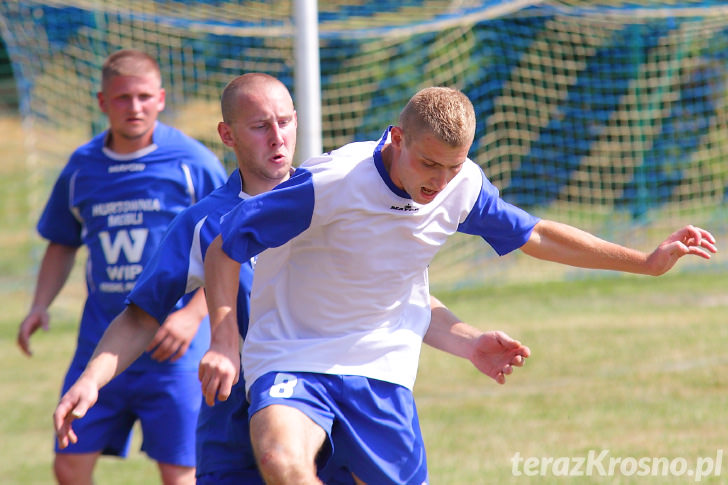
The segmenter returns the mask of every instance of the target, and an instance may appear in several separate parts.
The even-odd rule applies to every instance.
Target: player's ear
[[[158,112],[160,112],[164,110],[166,102],[166,92],[164,88],[161,88],[159,93]]]
[[[399,126],[392,126],[390,133],[390,140],[393,146],[399,149],[404,141],[404,134],[402,130]]]
[[[105,99],[102,91],[98,91],[96,94],[97,99],[100,110],[104,113],[106,113]]]
[[[227,146],[234,147],[234,140],[232,136],[231,129],[229,125],[223,121],[220,121],[217,126],[218,133],[222,142]]]

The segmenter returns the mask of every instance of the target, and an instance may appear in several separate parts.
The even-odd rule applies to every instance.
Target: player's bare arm
[[[650,254],[601,239],[589,233],[563,223],[547,220],[542,220],[536,224],[528,241],[520,249],[525,253],[536,258],[583,268],[602,269],[657,276],[664,273],[673,267],[677,260],[686,255],[693,255],[708,259],[716,252],[715,239],[708,231],[691,225],[685,226],[671,235]]]
[[[505,375],[510,375],[513,371],[513,367],[520,367],[530,355],[530,349],[501,331],[492,331],[484,332],[465,323],[436,298],[431,295],[430,300],[432,316],[428,331],[424,338],[425,343],[435,348],[470,360],[477,369],[500,384],[505,384]]]
[[[210,245],[207,251],[204,264],[207,303],[210,317],[211,335],[210,348],[200,361],[199,370],[199,377],[206,403],[212,407],[216,398],[223,401],[229,397],[232,386],[239,379],[240,357],[240,341],[237,323],[236,306],[239,281],[240,264],[226,255],[222,249],[222,239],[219,235]]]
[[[71,426],[73,420],[84,416],[90,407],[94,405],[97,399],[99,389],[105,385],[114,377],[122,372],[138,358],[152,339],[159,326],[156,319],[134,304],[130,304],[111,323],[104,333],[83,373],[62,397],[53,415],[53,419],[60,448],[65,448],[70,443],[77,443],[77,438]]]
[[[72,269],[78,248],[49,242],[40,266],[33,300],[28,314],[20,324],[17,339],[17,343],[23,353],[31,357],[30,336],[40,328],[46,331],[49,329],[49,319],[48,308],[65,284]]]
[[[173,361],[177,360],[185,354],[196,334],[202,321],[207,314],[207,306],[203,290],[199,289],[186,305],[178,311],[171,313],[157,331],[152,341],[146,349],[152,358],[160,362],[168,360]]]

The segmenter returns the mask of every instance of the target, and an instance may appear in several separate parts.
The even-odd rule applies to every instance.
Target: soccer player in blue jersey
[[[277,189],[243,201],[222,220],[220,236],[209,246],[205,261],[206,293],[212,329],[211,348],[201,362],[201,383],[208,403],[217,395],[227,395],[238,368],[239,351],[233,307],[240,264],[258,254],[251,297],[250,325],[241,353],[249,401],[251,439],[260,470],[267,483],[320,483],[315,475],[317,460],[325,461],[333,445],[334,457],[364,483],[421,484],[428,482],[425,452],[412,393],[421,343],[429,320],[427,266],[447,238],[456,231],[481,236],[501,255],[519,249],[533,257],[576,266],[658,275],[668,271],[681,256],[694,255],[709,259],[716,250],[713,235],[691,225],[678,230],[649,254],[605,241],[568,225],[538,218],[502,200],[477,164],[466,158],[475,134],[475,113],[468,97],[455,89],[436,87],[422,90],[413,96],[401,113],[398,126],[389,127],[379,141],[355,143],[311,159]]]
[[[86,274],[88,294],[80,324],[77,347],[63,385],[64,393],[81,373],[110,322],[124,307],[125,299],[175,216],[223,184],[226,172],[215,155],[197,141],[158,121],[158,115],[166,106],[158,63],[144,52],[123,49],[110,55],[104,63],[98,102],[109,123],[108,129],[74,151],[58,178],[38,224],[39,233],[48,240],[29,314],[20,325],[17,344],[30,356],[29,338],[38,328],[48,329],[48,308],[67,280],[79,246],[88,247]],[[90,485],[96,461],[101,454],[127,455],[133,422],[140,421],[144,437],[142,449],[158,463],[163,484],[194,483],[194,432],[201,396],[197,374],[198,361],[209,344],[209,325],[199,326],[207,312],[202,291],[173,304],[174,309],[156,331],[146,352],[98,395],[97,405],[75,424],[85,440],[62,449],[56,444],[54,471],[59,484]]]
[[[296,139],[296,115],[289,92],[280,81],[263,73],[250,73],[232,80],[224,90],[221,101],[223,118],[217,127],[222,141],[234,150],[239,168],[233,172],[225,185],[177,217],[128,298],[129,305],[110,325],[83,374],[63,397],[54,415],[59,440],[64,444],[77,438],[70,425],[76,415],[83,415],[94,402],[98,390],[116,374],[128,366],[147,344],[179,296],[200,287],[204,282],[202,261],[208,245],[219,232],[219,218],[243,200],[271,189],[289,177]],[[199,416],[197,439],[197,483],[214,485],[262,483],[250,446],[244,383],[242,378],[232,389],[229,397],[211,407],[203,406]],[[514,366],[520,366],[529,350],[500,332],[481,332],[461,322],[438,301],[432,298],[432,323],[425,340],[434,346],[471,360],[477,368],[502,384]],[[247,261],[240,269],[236,309],[238,326],[234,338],[245,337],[247,328],[253,261]],[[334,466],[320,472],[327,483],[352,483],[351,474]]]

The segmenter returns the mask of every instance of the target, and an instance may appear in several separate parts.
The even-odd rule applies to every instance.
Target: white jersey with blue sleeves
[[[293,371],[365,376],[413,388],[422,340],[429,324],[430,314],[427,267],[449,236],[458,231],[481,236],[501,255],[523,246],[539,219],[503,201],[477,164],[469,160],[441,193],[430,204],[420,205],[393,184],[383,165],[380,152],[389,132],[378,142],[354,143],[306,162],[291,179],[277,189],[245,201],[225,217],[222,222],[223,250],[239,262],[268,247],[258,258],[251,297],[251,322],[243,350],[243,364],[248,384],[269,371]]]
[[[111,320],[124,309],[126,298],[173,218],[182,210],[192,205],[224,182],[225,172],[217,157],[200,143],[174,128],[159,122],[155,126],[152,145],[140,151],[126,155],[115,154],[105,147],[106,131],[74,151],[58,179],[38,224],[38,232],[49,241],[70,246],[87,245],[89,255],[86,267],[86,279],[88,292],[80,327],[74,364],[84,366]],[[131,366],[137,370],[174,366],[195,368],[190,362],[158,363],[145,354]],[[189,361],[197,356],[193,348]]]

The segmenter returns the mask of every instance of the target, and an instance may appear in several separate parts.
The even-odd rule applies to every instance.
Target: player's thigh
[[[143,435],[142,449],[155,461],[183,467],[195,467],[195,442],[196,424],[202,397],[196,370],[188,372],[160,373],[144,372],[138,374],[135,379],[133,392],[136,398],[133,407],[140,421]]]
[[[310,418],[297,408],[279,404],[275,404],[266,407],[255,413],[250,419],[251,437],[254,451],[257,457],[265,456],[270,450],[279,449],[285,450],[287,456],[306,463],[314,463],[315,458],[327,438],[326,432]]]
[[[304,460],[308,463],[313,463],[323,444],[327,443],[334,416],[332,410],[333,400],[328,389],[322,385],[317,374],[303,373],[271,372],[260,377],[252,385],[249,392],[250,404],[249,412],[251,416],[250,425],[253,448],[258,460],[271,451],[278,451],[286,460]],[[324,457],[318,456],[326,462],[329,453]]]

